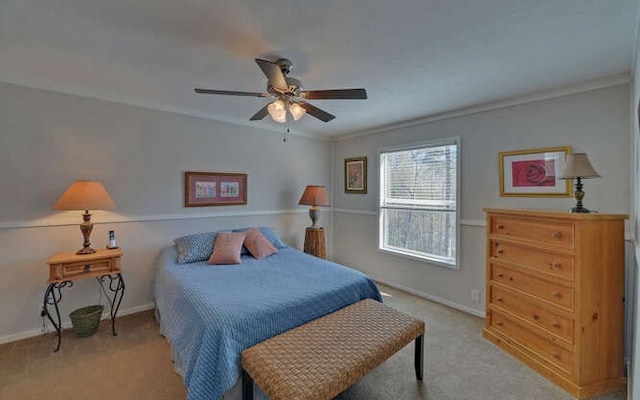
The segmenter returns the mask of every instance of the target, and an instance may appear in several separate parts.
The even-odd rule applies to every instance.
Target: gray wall
[[[91,237],[94,247],[103,247],[107,242],[107,231],[115,230],[118,243],[124,250],[123,265],[126,291],[122,306],[123,314],[152,307],[152,284],[155,258],[159,250],[180,235],[232,227],[263,225],[273,226],[290,245],[301,248],[304,237],[304,227],[309,224],[307,208],[298,206],[297,202],[306,184],[331,184],[331,146],[329,142],[297,136],[285,145],[277,133],[181,115],[0,83],[0,245],[0,268],[3,278],[0,282],[0,343],[38,334],[42,322],[39,316],[48,275],[47,260],[53,252],[75,250],[81,247],[82,239],[78,226],[82,219],[78,211],[51,211],[51,206],[75,179],[101,180],[116,202],[117,209],[111,212],[95,211],[91,220],[96,224]],[[184,172],[188,170],[203,171],[244,172],[248,174],[248,206],[183,208]],[[66,322],[69,311],[100,300],[98,286],[93,280],[84,280],[63,291],[61,307]],[[331,219],[323,215],[322,224],[331,233]]]
[[[41,323],[39,313],[48,275],[46,261],[53,252],[79,249],[82,239],[77,225],[81,218],[79,212],[52,211],[50,206],[74,179],[95,179],[103,181],[118,205],[113,212],[94,211],[92,240],[96,248],[107,243],[107,232],[113,228],[125,253],[123,265],[127,289],[122,308],[124,314],[152,307],[153,262],[159,250],[180,235],[229,227],[259,225],[273,225],[288,243],[301,249],[308,218],[307,209],[296,205],[305,184],[333,184],[333,218],[327,209],[320,218],[327,231],[328,252],[334,260],[359,269],[379,280],[481,316],[484,312],[485,254],[484,207],[526,207],[564,210],[573,204],[573,199],[507,198],[498,196],[497,155],[499,151],[569,145],[576,151],[586,151],[603,178],[585,181],[585,206],[605,212],[631,212],[631,141],[629,135],[629,85],[620,85],[342,140],[331,145],[323,141],[297,136],[285,146],[277,133],[185,116],[0,83],[0,265],[4,278],[0,284],[0,343],[38,334]],[[461,269],[452,270],[377,252],[377,149],[384,147],[452,136],[461,136]],[[187,170],[243,172],[249,173],[249,202],[248,206],[183,208],[183,173]],[[343,194],[343,158],[365,155],[369,158],[369,193],[365,195]],[[64,316],[74,309],[100,300],[95,282],[87,279],[65,290],[61,309]],[[471,301],[470,290],[481,290],[481,302]]]
[[[615,86],[472,114],[338,141],[334,150],[335,214],[333,259],[360,269],[375,279],[478,315],[484,315],[485,255],[485,236],[484,207],[504,207],[566,210],[575,203],[572,198],[520,198],[499,196],[498,152],[514,150],[562,146],[572,146],[574,152],[587,152],[596,170],[603,176],[599,179],[585,180],[585,206],[601,212],[631,213],[631,192],[630,188],[631,156],[629,129],[629,84]],[[455,270],[395,256],[377,251],[378,148],[419,142],[453,136],[461,137],[461,211],[460,270]],[[369,162],[368,195],[347,194],[343,193],[343,158],[367,155]],[[472,289],[481,290],[481,302],[471,301]]]

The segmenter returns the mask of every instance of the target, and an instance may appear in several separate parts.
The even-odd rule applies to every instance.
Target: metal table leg
[[[249,374],[243,369],[242,370],[242,399],[245,400],[252,400],[254,399],[253,390],[253,380]]]
[[[96,278],[109,302],[110,306],[110,313],[112,328],[113,337],[117,335],[115,328],[115,320],[124,294],[125,284],[123,279],[120,273],[117,274],[100,276]],[[114,295],[110,297],[105,288],[104,282],[108,277],[109,281],[108,288]]]
[[[57,334],[57,344],[54,352],[59,351],[61,342],[61,329],[62,331],[60,313],[58,305],[62,297],[61,289],[65,287],[72,287],[74,282],[68,281],[64,281],[62,282],[55,282],[49,284],[45,293],[43,303],[43,307],[41,312],[41,316],[47,316],[55,329]],[[55,310],[55,321],[54,316],[49,310],[49,306],[53,306]]]
[[[416,376],[417,380],[423,380],[424,356],[424,334],[415,339],[414,362]]]

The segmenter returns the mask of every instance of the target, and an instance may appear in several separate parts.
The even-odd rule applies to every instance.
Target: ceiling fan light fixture
[[[284,102],[281,100],[277,100],[268,105],[267,110],[270,115],[274,121],[281,123],[286,123],[286,108]]]
[[[291,103],[289,106],[289,111],[293,117],[295,121],[297,121],[305,115],[306,111],[304,108],[297,103]]]

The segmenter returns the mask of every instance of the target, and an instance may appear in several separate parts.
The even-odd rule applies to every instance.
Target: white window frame
[[[455,136],[447,138],[398,146],[379,148],[378,151],[378,214],[378,251],[390,254],[452,269],[459,269],[460,263],[460,222],[461,200],[460,196],[461,178],[461,152],[460,137]],[[382,193],[383,165],[381,161],[381,156],[385,153],[404,151],[429,147],[445,146],[446,145],[456,145],[456,181],[455,226],[456,231],[455,236],[456,243],[455,246],[455,262],[451,263],[436,256],[427,256],[399,248],[384,247],[384,228],[382,198]]]

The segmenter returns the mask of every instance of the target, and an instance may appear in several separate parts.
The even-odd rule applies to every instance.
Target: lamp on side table
[[[324,186],[310,185],[306,187],[298,205],[307,205],[311,206],[309,212],[310,217],[312,221],[312,226],[306,228],[305,237],[304,252],[320,258],[326,258],[324,231],[322,227],[318,227],[317,224],[318,217],[317,212],[319,206],[328,206],[330,205],[326,191]]]
[[[93,181],[74,181],[64,194],[60,197],[54,205],[52,209],[59,210],[85,210],[83,217],[83,223],[79,225],[84,238],[83,247],[76,254],[80,255],[85,254],[92,254],[96,252],[91,246],[90,240],[90,236],[93,226],[89,210],[103,210],[115,208],[115,203],[101,182]]]

